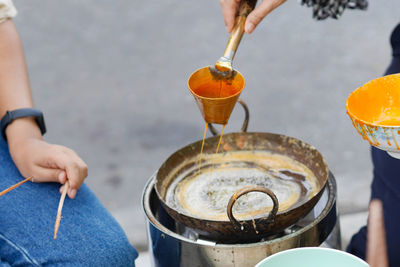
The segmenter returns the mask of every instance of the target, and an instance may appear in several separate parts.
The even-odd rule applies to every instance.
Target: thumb
[[[46,168],[38,166],[33,170],[34,181],[37,182],[56,182],[65,183],[66,178],[65,171],[61,169]]]
[[[287,0],[263,0],[261,4],[254,9],[248,16],[246,20],[245,27],[245,32],[249,34],[253,32],[255,28],[264,18],[266,16],[273,10],[279,6],[284,2]]]

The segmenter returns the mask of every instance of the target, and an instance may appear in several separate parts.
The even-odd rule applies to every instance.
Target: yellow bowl
[[[396,158],[400,158],[400,74],[394,74],[375,79],[358,88],[349,95],[346,102],[347,113],[351,119],[354,126],[360,135],[372,145],[378,148],[386,151],[392,156]]]

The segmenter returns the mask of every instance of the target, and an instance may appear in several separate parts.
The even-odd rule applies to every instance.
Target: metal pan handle
[[[241,128],[241,132],[247,132],[248,125],[249,121],[249,110],[247,105],[243,100],[239,98],[237,102],[240,103],[243,108],[245,112],[245,118]],[[209,128],[211,132],[214,136],[220,135],[219,131],[210,123],[209,126]]]
[[[236,226],[240,228],[242,226],[241,225],[233,215],[232,209],[234,204],[241,196],[250,192],[261,192],[266,194],[272,199],[273,203],[273,208],[269,214],[265,222],[266,223],[274,220],[278,211],[279,205],[279,204],[278,200],[276,196],[272,191],[267,188],[261,186],[255,185],[250,185],[242,188],[235,192],[230,199],[228,203],[227,210],[227,214],[230,221]]]

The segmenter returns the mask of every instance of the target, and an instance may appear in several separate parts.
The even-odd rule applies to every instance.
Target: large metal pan
[[[176,204],[174,199],[179,199],[178,195],[183,189],[176,186],[193,178],[185,178],[187,174],[193,174],[199,166],[199,155],[201,147],[201,141],[190,144],[173,153],[162,165],[157,174],[155,188],[162,204],[171,217],[189,227],[205,232],[208,237],[223,242],[232,242],[256,240],[278,232],[293,224],[309,212],[319,200],[328,179],[329,173],[327,164],[321,154],[313,147],[298,139],[278,134],[252,132],[254,133],[241,132],[224,135],[220,153],[215,157],[215,152],[219,137],[206,138],[201,163],[201,169],[209,167],[205,173],[209,176],[215,175],[222,166],[228,166],[230,170],[240,167],[249,168],[249,174],[255,167],[258,171],[260,167],[251,160],[255,158],[250,154],[269,153],[274,156],[280,156],[289,158],[307,167],[312,173],[315,179],[314,187],[311,193],[305,198],[301,198],[280,211],[278,201],[273,188],[266,188],[265,184],[258,179],[253,185],[250,180],[244,179],[244,186],[249,180],[250,184],[234,193],[227,202],[222,204],[226,209],[224,218],[209,219],[206,212],[202,214],[194,214]],[[262,192],[269,195],[274,205],[270,205],[269,212],[264,211],[264,215],[237,220],[232,209],[236,200],[246,198],[241,196],[253,191]],[[228,179],[222,179],[216,186],[223,190],[232,185]],[[227,156],[231,153],[248,153],[249,158],[236,157],[232,162]],[[297,180],[296,173],[285,173],[286,177]],[[273,178],[278,174],[267,169],[262,169]],[[201,199],[195,199],[185,207],[195,206]],[[207,180],[207,175],[200,179],[200,183]],[[213,194],[206,192],[205,199]],[[227,157],[227,161],[219,160],[219,158]],[[201,190],[196,186],[190,186],[196,190]],[[228,164],[234,163],[233,167]],[[247,174],[246,170],[242,174]]]

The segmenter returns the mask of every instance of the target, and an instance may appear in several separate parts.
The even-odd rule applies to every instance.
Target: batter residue
[[[228,220],[226,209],[230,197],[239,189],[247,185],[255,184],[266,187],[273,191],[277,197],[280,204],[278,212],[284,211],[301,204],[317,194],[318,182],[312,171],[304,165],[286,156],[258,151],[239,151],[226,153],[203,155],[203,162],[199,173],[197,164],[191,163],[192,167],[175,173],[179,173],[170,186],[166,194],[167,204],[178,211],[193,217],[212,220]],[[272,208],[272,200],[264,193],[252,192],[246,197],[239,198],[234,206],[233,211],[236,218],[240,220],[257,218],[266,216]],[[190,162],[182,162],[182,167],[190,165]]]

